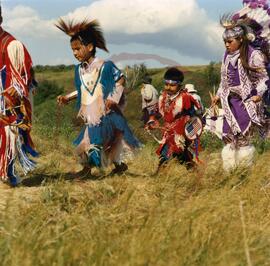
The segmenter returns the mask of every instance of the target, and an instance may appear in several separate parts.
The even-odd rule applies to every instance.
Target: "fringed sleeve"
[[[262,53],[262,52],[258,50],[254,50],[251,55],[249,62],[250,66],[259,70],[256,72],[251,72],[250,77],[252,83],[257,92],[258,95],[262,96],[267,89],[266,81],[270,80],[269,79],[269,77],[267,73],[265,65],[266,63],[265,57]]]
[[[31,58],[29,54],[21,42],[17,40],[13,40],[8,44],[7,49],[7,59],[9,64],[11,77],[9,87],[14,87],[19,95],[22,97],[23,96],[28,97],[29,93],[29,85],[32,80],[31,79],[31,72],[32,62]]]

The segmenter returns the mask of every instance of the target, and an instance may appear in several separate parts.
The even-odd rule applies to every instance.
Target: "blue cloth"
[[[95,126],[84,126],[76,140],[74,142],[75,145],[79,145],[83,139],[85,130],[88,130],[88,134],[89,138],[91,144],[95,145],[95,148],[89,151],[88,158],[89,165],[93,165],[99,167],[101,166],[101,157],[100,153],[103,146],[107,143],[113,143],[117,132],[121,132],[123,134],[123,138],[128,145],[134,148],[140,147],[140,142],[134,136],[131,130],[128,125],[126,119],[122,115],[115,112],[112,112],[102,118],[100,124]]]
[[[10,185],[13,187],[15,187],[20,183],[20,179],[17,175],[16,177],[14,166],[14,162],[15,164],[14,160],[13,160],[9,162],[7,175],[8,175]]]
[[[88,163],[95,166],[100,167],[101,165],[101,151],[104,145],[114,142],[116,136],[120,131],[123,135],[123,137],[127,144],[132,147],[135,148],[140,146],[140,142],[134,137],[132,132],[129,127],[127,122],[123,115],[117,112],[112,111],[108,114],[102,117],[99,125],[91,126],[90,125],[84,126],[76,140],[74,142],[75,145],[79,145],[83,139],[86,130],[88,130],[88,135],[90,140],[90,144],[94,144],[94,148],[89,151],[88,156]],[[106,61],[102,66],[96,83],[92,91],[93,94],[98,83],[102,85],[103,96],[104,100],[113,93],[116,87],[116,83],[122,76],[121,71],[110,61]],[[81,87],[82,83],[79,72],[80,65],[77,65],[75,69],[75,85],[78,92],[77,104],[77,108],[81,108]]]
[[[6,68],[5,68],[1,70],[1,76],[2,84],[1,85],[3,89],[6,82]]]
[[[22,136],[23,140],[22,149],[25,153],[26,155],[27,153],[34,157],[38,157],[39,155],[39,153],[33,149],[29,143],[29,140],[27,136],[27,132],[21,129],[19,129],[19,134]]]
[[[160,160],[162,163],[169,160],[170,159],[167,154],[168,154],[169,146],[168,144],[164,144],[160,153]]]
[[[0,84],[0,88],[2,92],[3,91],[5,87],[6,79],[6,68],[3,68],[1,71],[1,78],[2,84]],[[2,94],[0,97],[0,107],[1,111],[4,110],[4,97]]]
[[[75,79],[74,84],[78,93],[77,99],[77,103],[76,105],[77,109],[79,109],[81,105],[81,83],[82,85],[79,73],[80,64],[78,65],[76,65],[75,70]]]

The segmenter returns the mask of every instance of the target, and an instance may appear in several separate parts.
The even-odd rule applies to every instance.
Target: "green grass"
[[[270,184],[270,170],[268,163],[270,159],[269,142],[254,141],[258,151],[255,163],[250,169],[240,168],[229,174],[223,172],[220,155],[221,142],[212,136],[207,134],[202,137],[202,144],[205,149],[200,156],[202,162],[194,171],[189,171],[173,160],[157,175],[153,175],[159,162],[155,152],[157,145],[141,128],[140,115],[140,90],[133,90],[128,96],[128,106],[125,113],[136,135],[147,145],[138,152],[133,160],[128,162],[129,169],[124,176],[105,177],[110,172],[110,168],[104,172],[94,171],[97,180],[87,180],[83,182],[69,181],[69,173],[81,170],[71,143],[81,129],[76,121],[76,113],[74,104],[61,108],[56,107],[55,99],[46,99],[35,107],[35,115],[33,132],[34,140],[41,155],[38,161],[38,168],[24,179],[23,186],[12,190],[3,184],[0,185],[0,264],[9,266],[26,265],[138,265],[247,265],[246,249],[248,248],[252,265],[270,265],[270,230],[269,224]],[[46,71],[37,75],[39,79],[55,81],[67,91],[73,90],[69,87],[72,78],[72,71],[56,73]],[[201,80],[200,68],[189,69],[187,79]],[[164,70],[153,70],[152,74],[155,82],[160,82]],[[241,213],[240,204],[243,203],[243,213]]]

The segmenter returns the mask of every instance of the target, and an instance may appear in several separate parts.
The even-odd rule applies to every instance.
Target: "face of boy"
[[[165,88],[164,88],[166,92],[170,95],[172,95],[176,93],[180,90],[180,85],[178,84],[173,84],[165,83]]]
[[[71,42],[71,48],[73,52],[74,57],[79,61],[82,62],[88,61],[93,57],[91,51],[92,53],[93,48],[93,44],[89,43],[91,44],[86,45],[82,44],[81,41],[76,39]]]
[[[228,52],[228,53],[232,53],[236,51],[240,48],[242,42],[241,39],[229,38],[225,40],[224,41],[224,42],[226,49]]]

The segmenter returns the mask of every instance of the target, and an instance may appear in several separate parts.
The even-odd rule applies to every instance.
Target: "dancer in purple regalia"
[[[229,171],[239,165],[251,165],[253,160],[255,148],[251,143],[251,138],[254,132],[254,128],[257,127],[262,131],[264,126],[264,121],[262,103],[262,99],[264,94],[267,89],[267,82],[269,78],[266,71],[267,55],[264,51],[263,46],[264,41],[259,34],[251,28],[255,25],[260,26],[257,22],[249,18],[249,11],[258,11],[260,16],[267,15],[267,10],[268,6],[261,5],[256,7],[248,1],[244,1],[245,8],[232,16],[223,16],[221,20],[221,24],[225,29],[223,36],[226,49],[222,62],[221,71],[221,83],[216,95],[213,99],[213,105],[220,101],[224,110],[223,137],[225,145],[222,151],[223,166],[225,170]]]

